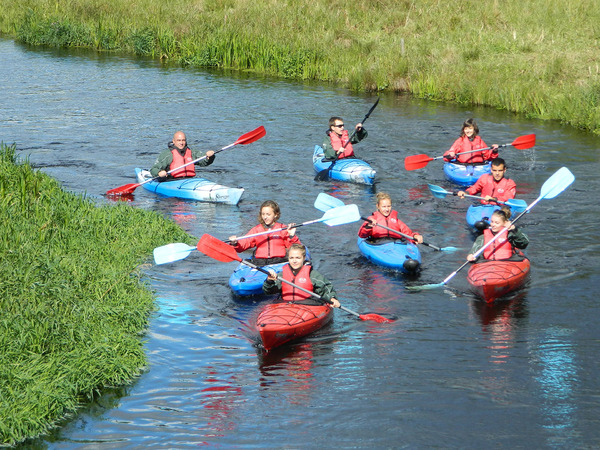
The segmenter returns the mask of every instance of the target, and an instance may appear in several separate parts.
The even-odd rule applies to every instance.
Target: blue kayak
[[[359,249],[363,255],[375,264],[398,270],[404,273],[413,274],[419,270],[421,263],[421,256],[417,245],[399,240],[383,239],[374,242],[364,238],[359,237],[357,242]]]
[[[267,277],[267,275],[262,272],[252,268],[246,264],[240,263],[229,278],[229,285],[230,287],[236,295],[241,296],[258,295],[263,293],[262,288],[263,284]],[[273,270],[280,275],[283,267],[287,262],[282,262],[260,267],[266,270]],[[310,252],[306,248],[306,257],[307,261],[310,260]],[[257,263],[254,259],[253,263]]]
[[[241,296],[245,296],[261,294],[263,293],[262,288],[263,284],[267,277],[267,275],[242,263],[241,262],[229,278],[229,285],[235,294]],[[283,266],[287,263],[284,262],[276,264],[263,266],[264,270],[273,270],[279,274],[281,273]]]
[[[468,209],[466,215],[466,220],[469,226],[473,227],[481,231],[489,225],[489,220],[493,212],[501,208],[500,205],[483,204],[471,204]],[[526,206],[522,208],[515,205],[510,207],[511,213],[511,217],[514,217],[525,209]],[[484,221],[484,224],[480,223]]]
[[[491,173],[491,162],[480,164],[465,164],[446,162],[444,165],[444,173],[447,179],[454,183],[464,186],[469,186],[474,184],[478,180],[480,176],[487,173]]]
[[[207,202],[223,203],[230,205],[237,205],[244,191],[244,188],[232,188],[201,178],[186,178],[163,182],[155,181],[150,181],[142,185],[143,188],[151,192],[167,197],[172,197]],[[135,171],[138,184],[152,178],[149,171],[136,168]]]
[[[469,226],[473,227],[480,231],[481,231],[489,225],[489,219],[494,211],[500,209],[500,205],[478,204],[471,204],[468,209],[466,215],[466,220]]]
[[[332,161],[323,161],[324,151],[318,144],[314,147],[313,164],[315,172],[318,173],[331,167],[329,171],[329,178],[336,180],[356,183],[370,185],[374,183],[376,172],[369,164],[362,160],[355,158],[345,158],[337,160],[332,167]]]

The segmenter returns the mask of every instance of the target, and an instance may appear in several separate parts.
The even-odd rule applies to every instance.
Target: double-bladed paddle
[[[508,206],[518,213],[522,211],[527,208],[527,204],[524,200],[516,199],[510,199],[506,201],[501,201],[495,198],[492,198],[491,201]],[[436,185],[428,184],[430,190],[434,197],[439,198],[444,198],[448,195],[457,196],[457,192],[451,192],[446,190],[441,187]],[[471,195],[465,193],[465,197],[475,198],[480,200],[484,200],[484,198],[479,196]]]
[[[339,154],[336,154],[336,158],[332,162],[330,166],[326,169],[324,169],[317,173],[314,179],[316,181],[324,181],[329,179],[329,173],[339,158]],[[370,116],[373,111],[379,103],[380,97],[377,97],[376,101],[373,105],[360,123],[364,124],[364,123]],[[343,144],[342,149],[343,149],[349,144],[356,133],[356,127],[348,139],[348,141]]]
[[[315,201],[314,207],[322,211],[325,211],[329,209],[338,207],[344,205],[343,201],[325,193],[320,193]],[[455,247],[447,247],[441,248],[429,243],[423,242],[422,245],[428,246],[434,250],[439,251],[446,251],[451,252],[459,249]],[[413,237],[409,236],[398,231],[387,227],[380,224],[376,225],[402,236],[412,241]],[[359,218],[365,221],[369,221],[369,219],[364,217]]]
[[[263,125],[241,136],[233,143],[215,151],[215,154],[233,147],[238,144],[247,145],[260,139],[266,135],[266,131]],[[146,180],[140,183],[130,183],[110,190],[106,192],[106,195],[113,196],[129,195],[133,193],[136,188],[152,181],[161,178],[157,176]],[[207,158],[206,155],[199,158],[182,165],[182,166],[169,170],[166,174],[170,174],[184,167],[198,162]]]
[[[321,218],[295,225],[291,228],[295,228],[321,222],[329,226],[336,226],[351,223],[360,220],[360,213],[356,204],[346,205],[342,203],[342,205],[326,211]],[[169,263],[184,259],[196,248],[183,243],[175,243],[155,248],[153,252],[155,262],[157,265],[162,264]],[[282,227],[269,230],[262,232],[236,237],[240,240],[282,231],[288,229],[288,227]]]
[[[443,158],[444,156],[431,157],[425,154],[407,156],[404,161],[405,169],[409,171],[416,170],[425,167],[429,162]],[[512,146],[519,150],[528,149],[534,146],[536,138],[535,134],[529,134],[517,138],[511,143],[501,145],[497,148],[504,148],[502,147]],[[461,154],[466,154],[489,150],[492,148],[487,146],[486,148],[478,149],[466,152],[461,152]]]
[[[486,244],[472,256],[477,257],[488,247],[502,235],[507,232],[510,226],[517,222],[520,218],[533,208],[541,199],[551,199],[557,196],[564,191],[567,187],[571,185],[575,179],[574,175],[565,167],[562,167],[549,178],[543,185],[540,192],[540,196],[512,221],[509,227],[504,227]],[[441,287],[445,285],[462,269],[471,261],[466,260],[458,269],[453,272],[440,283],[418,286],[406,286],[410,290],[426,290]]]
[[[241,258],[237,253],[233,247],[208,234],[204,234],[201,238],[197,246],[198,250],[217,261],[226,262],[238,261],[256,270],[269,275],[269,271],[250,262]],[[381,323],[393,322],[393,321],[377,314],[360,314],[345,307],[341,306],[339,308],[363,320],[369,320]],[[309,290],[303,288],[279,276],[278,277],[279,280],[292,286],[297,289],[307,293],[313,297],[324,303],[330,303],[321,296]]]

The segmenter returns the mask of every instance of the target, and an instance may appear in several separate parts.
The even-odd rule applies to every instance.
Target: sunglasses
[[[333,125],[334,127],[343,128],[344,126],[343,122],[342,124],[339,124]]]

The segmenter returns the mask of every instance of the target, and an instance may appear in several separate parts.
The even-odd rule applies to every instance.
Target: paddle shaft
[[[414,237],[412,237],[397,230],[388,227],[378,223],[376,223],[376,226],[379,226],[387,230],[397,234],[408,239],[412,241],[414,241]],[[437,251],[441,251],[441,248],[431,244],[424,242],[422,242],[422,244],[431,248]],[[363,217],[360,218],[363,220],[368,222],[372,222],[367,218]]]

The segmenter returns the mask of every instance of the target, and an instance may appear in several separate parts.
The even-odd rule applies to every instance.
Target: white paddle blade
[[[571,185],[575,179],[574,175],[570,172],[568,168],[562,167],[549,178],[544,184],[541,189],[541,198],[550,199],[555,197],[564,191],[567,187]]]
[[[181,260],[185,258],[196,248],[183,243],[173,243],[167,245],[155,248],[153,252],[155,264],[159,265],[173,262]]]
[[[357,204],[351,204],[338,207],[330,210],[325,213],[322,220],[326,225],[331,226],[335,226],[355,222],[361,219],[361,216]]]
[[[317,209],[324,212],[337,207],[343,206],[345,205],[343,201],[325,193],[320,193],[315,201],[314,206]]]

